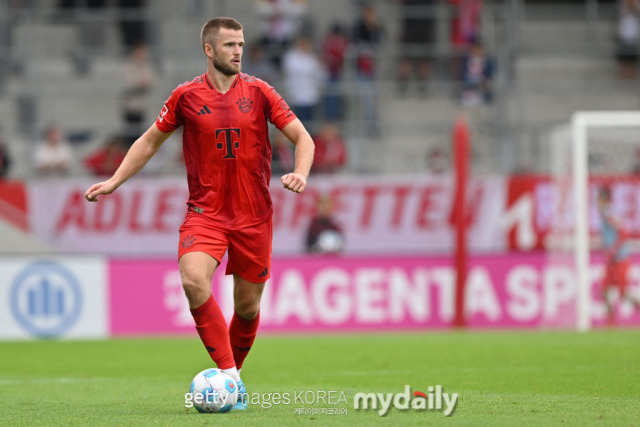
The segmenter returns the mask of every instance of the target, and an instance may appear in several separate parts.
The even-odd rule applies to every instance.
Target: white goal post
[[[575,260],[577,293],[576,325],[578,330],[585,331],[590,330],[592,309],[589,277],[590,256],[589,235],[589,207],[588,192],[589,184],[588,129],[593,128],[622,127],[640,127],[640,111],[578,111],[572,115],[572,141],[575,214],[574,251]]]

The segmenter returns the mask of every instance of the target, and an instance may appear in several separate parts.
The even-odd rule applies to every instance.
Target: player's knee
[[[238,315],[246,319],[254,319],[258,315],[259,311],[259,302],[253,301],[238,301],[235,305],[235,310]]]
[[[183,275],[182,280],[182,285],[186,296],[190,299],[198,296],[207,291],[207,287],[202,279],[195,277],[187,275]]]

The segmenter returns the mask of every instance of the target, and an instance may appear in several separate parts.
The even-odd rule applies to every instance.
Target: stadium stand
[[[474,143],[474,169],[476,173],[511,172],[526,159],[531,170],[544,170],[547,154],[541,143],[550,128],[569,119],[571,112],[578,109],[632,109],[638,107],[638,97],[630,91],[635,82],[616,81],[614,57],[616,15],[614,5],[590,1],[585,4],[561,3],[538,5],[525,2],[486,2],[481,19],[482,39],[496,58],[495,102],[489,107],[469,111]],[[11,9],[4,3],[0,18],[5,36],[0,39],[0,48],[10,59],[8,75],[0,89],[0,110],[4,138],[9,145],[14,161],[11,178],[28,178],[32,176],[29,156],[45,125],[54,122],[60,124],[70,138],[77,140],[78,158],[82,158],[120,127],[121,70],[124,59],[117,23],[119,17],[136,17],[136,12],[119,11],[112,5],[95,13],[59,11],[55,0],[42,0],[35,8]],[[382,134],[380,139],[369,139],[356,119],[353,67],[348,68],[344,83],[348,114],[343,126],[350,151],[348,173],[389,173],[426,172],[425,155],[434,148],[449,152],[451,125],[461,107],[456,95],[458,84],[451,71],[451,66],[460,55],[449,44],[450,19],[453,11],[448,2],[439,2],[427,12],[437,16],[434,70],[426,96],[399,96],[395,79],[401,11],[396,1],[375,1],[375,6],[383,20],[387,36],[379,54],[382,65],[381,74],[377,83]],[[203,64],[196,37],[204,16],[226,15],[237,16],[245,23],[245,38],[249,44],[257,38],[257,19],[252,0],[202,2],[199,11],[196,3],[177,6],[169,0],[150,1],[143,14],[149,23],[149,39],[153,59],[159,71],[149,102],[149,117],[153,117],[172,88],[202,71]],[[358,1],[323,0],[308,2],[308,16],[314,18],[306,28],[317,42],[336,19],[351,27],[358,14]],[[79,42],[87,33],[77,22],[97,22],[101,31],[98,47]],[[167,173],[175,171],[171,164],[179,147],[169,142],[165,157]],[[78,51],[88,64],[78,63]],[[79,166],[75,174],[86,174]],[[87,55],[83,48],[93,49]]]

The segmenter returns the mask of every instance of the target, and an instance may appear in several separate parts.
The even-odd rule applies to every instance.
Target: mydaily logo
[[[417,390],[412,393],[411,385],[405,385],[404,392],[398,393],[366,393],[360,392],[355,394],[354,399],[354,409],[359,410],[359,409],[366,410],[370,409],[377,410],[380,416],[386,416],[393,405],[397,410],[436,411],[443,411],[444,416],[450,416],[457,405],[458,397],[458,393],[451,394],[444,392],[441,385],[429,386],[426,393]]]

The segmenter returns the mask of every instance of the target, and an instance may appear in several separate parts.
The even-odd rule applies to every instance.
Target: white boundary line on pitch
[[[113,380],[113,378],[102,378],[98,377],[92,378],[78,378],[60,377],[58,378],[40,378],[18,379],[0,379],[0,386],[26,385],[27,384],[67,384],[84,383]]]

